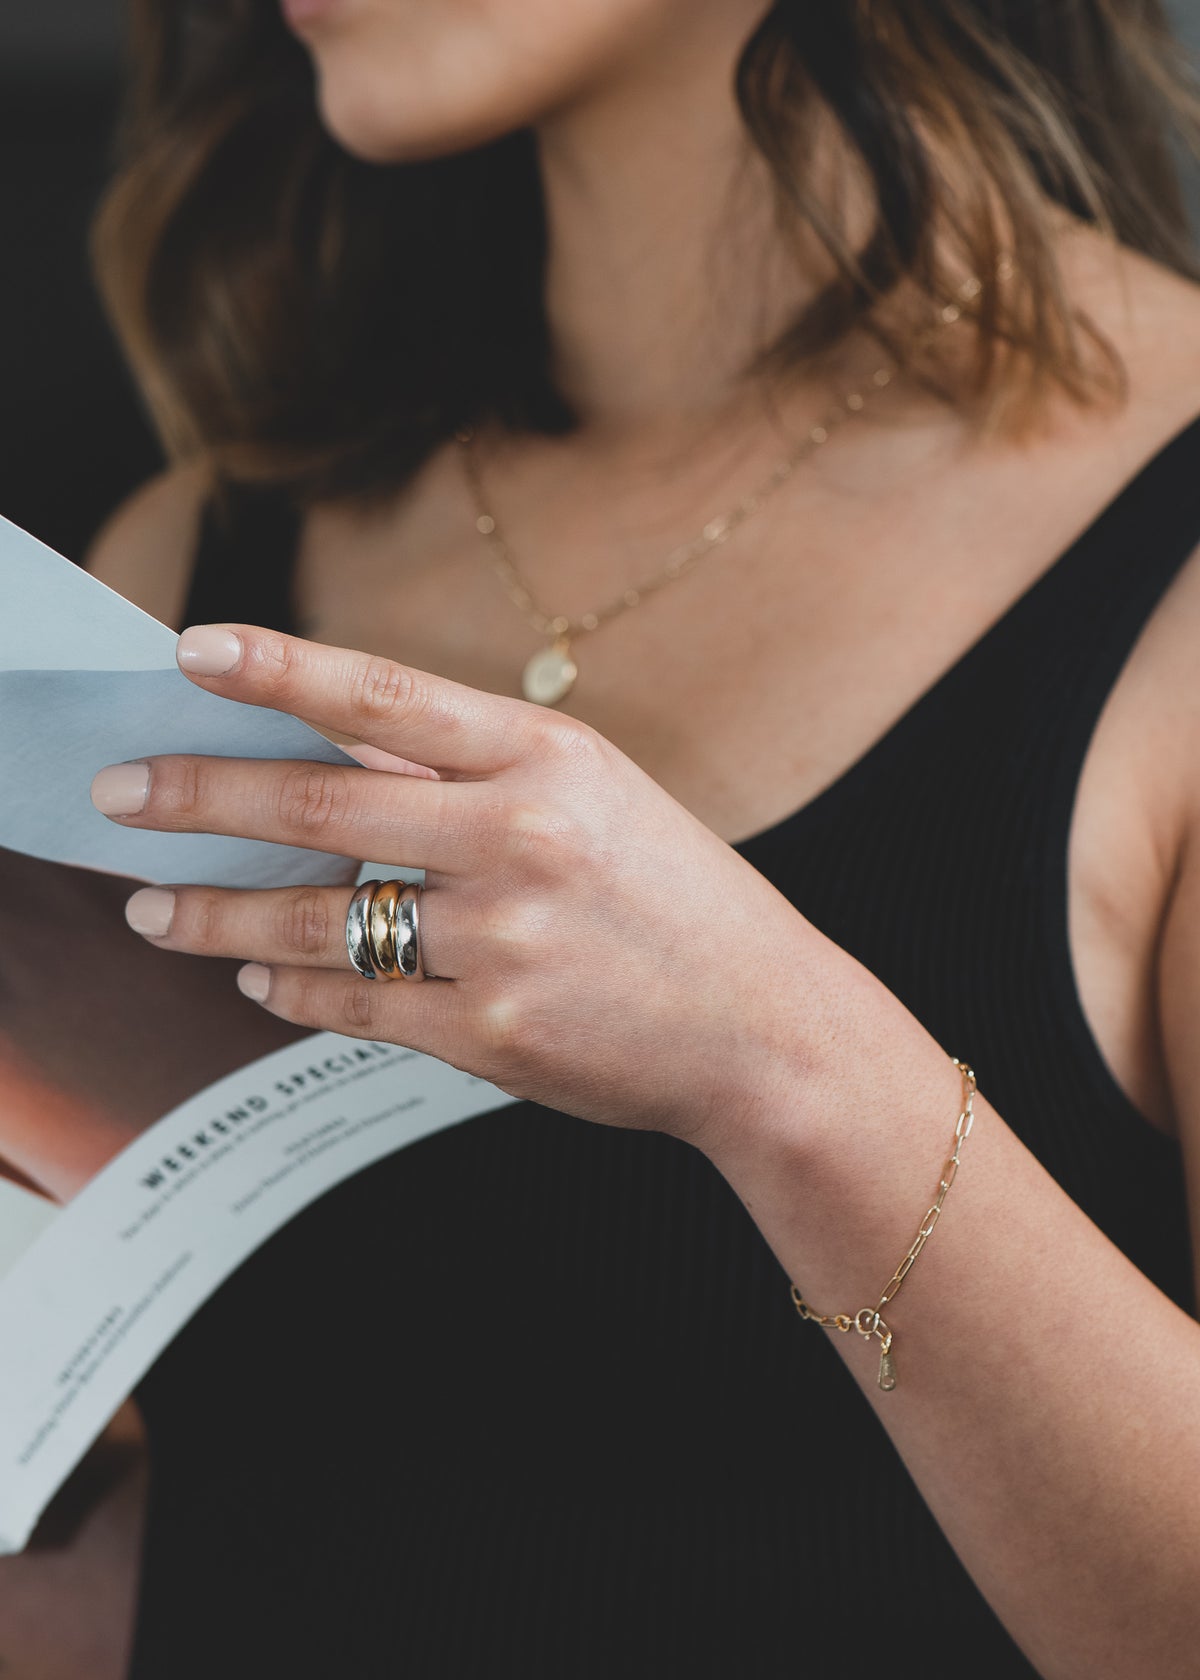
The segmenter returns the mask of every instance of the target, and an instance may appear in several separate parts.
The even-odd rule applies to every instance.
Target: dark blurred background
[[[161,458],[91,290],[85,244],[87,222],[107,170],[121,67],[121,0],[0,0],[0,512],[77,560],[98,524],[129,489],[156,469]]]
[[[89,215],[106,174],[121,71],[122,0],[0,0],[0,511],[72,558],[79,558],[98,525],[119,500],[160,465],[160,454],[91,291],[85,244]],[[1177,22],[1184,37],[1200,50],[1200,0],[1173,0]]]

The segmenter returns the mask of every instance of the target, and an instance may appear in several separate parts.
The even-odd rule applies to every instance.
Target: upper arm
[[[92,544],[84,563],[89,572],[161,621],[178,630],[187,595],[202,506],[208,492],[208,478],[202,467],[191,465],[170,469],[149,481],[124,502],[107,521]]]

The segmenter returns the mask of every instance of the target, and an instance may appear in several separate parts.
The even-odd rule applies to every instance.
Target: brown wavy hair
[[[98,213],[93,244],[101,289],[170,454],[206,457],[225,476],[274,482],[302,501],[386,491],[402,483],[456,425],[486,418],[547,431],[568,430],[573,419],[552,378],[543,306],[544,216],[531,135],[519,132],[467,154],[391,167],[351,157],[320,126],[309,59],[267,0],[132,0],[132,72],[117,173]],[[970,389],[1022,382],[1030,391],[1053,383],[1083,402],[1119,384],[1119,369],[1067,297],[1056,257],[1056,206],[1181,273],[1197,277],[1195,253],[1175,159],[1179,136],[1199,151],[1200,109],[1195,80],[1156,0],[777,0],[739,57],[736,87],[747,132],[769,165],[780,205],[800,239],[818,244],[833,277],[776,343],[767,361],[785,371],[834,349],[858,326],[885,337],[880,306],[906,282],[935,307],[964,271],[983,278]],[[807,188],[821,119],[832,116],[874,203],[874,229],[856,245],[838,214]],[[1017,258],[1011,282],[996,278],[1007,251]]]

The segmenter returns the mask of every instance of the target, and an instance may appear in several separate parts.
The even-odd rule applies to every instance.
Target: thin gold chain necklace
[[[579,674],[571,644],[642,602],[691,569],[703,557],[719,547],[789,479],[800,465],[827,443],[839,427],[863,411],[871,398],[890,386],[898,371],[895,364],[882,364],[859,389],[850,392],[820,420],[753,490],[725,513],[708,521],[694,537],[669,552],[659,569],[598,608],[573,618],[545,610],[516,566],[508,544],[487,504],[471,428],[461,428],[455,433],[475,513],[475,527],[488,543],[492,566],[510,599],[532,628],[547,639],[547,645],[537,650],[522,669],[522,692],[528,701],[547,706],[557,705],[570,692]],[[982,284],[972,276],[957,289],[957,300],[940,308],[934,330],[956,323],[963,315],[963,305],[978,297]]]

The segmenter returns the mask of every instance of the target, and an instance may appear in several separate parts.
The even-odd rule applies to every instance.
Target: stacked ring
[[[396,880],[388,880],[377,884],[370,900],[367,918],[368,941],[371,960],[379,977],[394,978],[399,971],[397,944],[396,912],[403,883]]]
[[[397,928],[396,951],[400,975],[405,979],[421,981],[425,978],[419,935],[419,902],[422,889],[417,883],[404,883],[398,899],[396,918]]]
[[[377,976],[370,957],[368,918],[371,899],[375,890],[381,883],[377,881],[367,881],[358,886],[350,902],[346,922],[346,943],[351,963],[359,975],[370,980]]]
[[[353,968],[364,978],[421,980],[425,978],[419,938],[419,885],[395,880],[384,881],[372,880],[358,886],[351,899],[346,918],[346,945]]]

